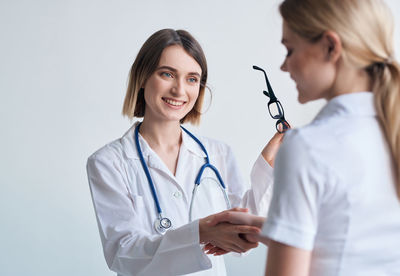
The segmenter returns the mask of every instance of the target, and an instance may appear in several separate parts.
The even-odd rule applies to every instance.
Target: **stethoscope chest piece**
[[[171,220],[165,217],[163,218],[157,218],[154,225],[157,232],[162,235],[166,233],[166,231],[170,229],[172,225]]]

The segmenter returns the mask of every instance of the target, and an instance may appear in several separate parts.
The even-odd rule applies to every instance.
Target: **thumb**
[[[231,211],[244,212],[248,213],[246,212],[249,212],[249,209],[248,208],[244,208],[236,207],[234,208],[232,208],[227,211]]]
[[[206,218],[206,224],[211,227],[217,225],[219,222],[218,214],[214,214],[209,216]]]

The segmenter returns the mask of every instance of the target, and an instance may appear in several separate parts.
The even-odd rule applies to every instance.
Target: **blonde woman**
[[[400,64],[394,59],[392,14],[381,0],[285,0],[280,7],[283,23],[282,42],[287,49],[287,55],[281,67],[283,71],[288,72],[297,85],[299,103],[305,103],[319,99],[328,99],[327,104],[309,125],[287,132],[275,162],[273,196],[268,216],[262,230],[263,241],[269,243],[266,271],[267,276],[340,275],[400,275]]]
[[[254,226],[222,224],[212,226],[205,223],[210,219],[205,217],[230,207],[243,206],[258,214],[269,201],[268,192],[272,169],[265,160],[273,160],[275,146],[267,147],[254,165],[252,189],[246,191],[236,161],[230,148],[224,143],[204,137],[198,138],[182,127],[182,123],[199,124],[207,79],[207,63],[200,45],[188,32],[181,30],[163,29],[150,36],[140,50],[132,66],[122,114],[132,119],[143,118],[142,122],[138,121],[121,137],[101,148],[88,159],[87,172],[104,253],[109,268],[121,275],[226,275],[223,257],[218,255],[233,251],[241,253],[257,246],[257,242],[250,242],[241,238],[240,234],[257,233],[261,230]],[[207,244],[206,249],[214,255],[206,255],[201,244]],[[279,134],[274,139],[279,144]],[[199,183],[199,188],[195,192],[194,187]]]

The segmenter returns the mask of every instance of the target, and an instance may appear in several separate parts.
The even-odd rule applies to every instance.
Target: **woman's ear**
[[[323,35],[323,42],[326,54],[327,59],[330,61],[335,62],[341,57],[342,51],[342,44],[341,40],[339,36],[336,32],[330,31],[326,31]]]

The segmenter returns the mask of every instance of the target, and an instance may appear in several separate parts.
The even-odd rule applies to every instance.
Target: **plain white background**
[[[120,115],[130,67],[140,47],[153,32],[163,28],[185,29],[191,32],[203,46],[209,65],[209,85],[212,91],[212,103],[198,128],[189,127],[196,133],[225,141],[233,147],[244,176],[247,181],[252,164],[265,144],[274,133],[274,123],[267,113],[266,98],[262,93],[265,83],[261,73],[252,69],[252,65],[256,64],[266,69],[275,92],[285,108],[287,118],[294,127],[304,125],[312,119],[325,102],[319,102],[301,105],[297,101],[297,93],[289,75],[278,70],[286,52],[281,43],[281,21],[278,11],[279,1],[210,1],[126,1],[100,1],[0,0],[0,123],[1,135],[0,142],[0,275],[114,275],[106,266],[103,256],[85,171],[86,158],[101,146],[121,136],[132,123]],[[243,258],[227,257],[228,275],[263,275],[266,249],[261,246]],[[387,1],[395,15],[400,15],[400,3],[395,0]],[[397,17],[396,36],[396,49],[399,49],[398,36],[399,22]]]

